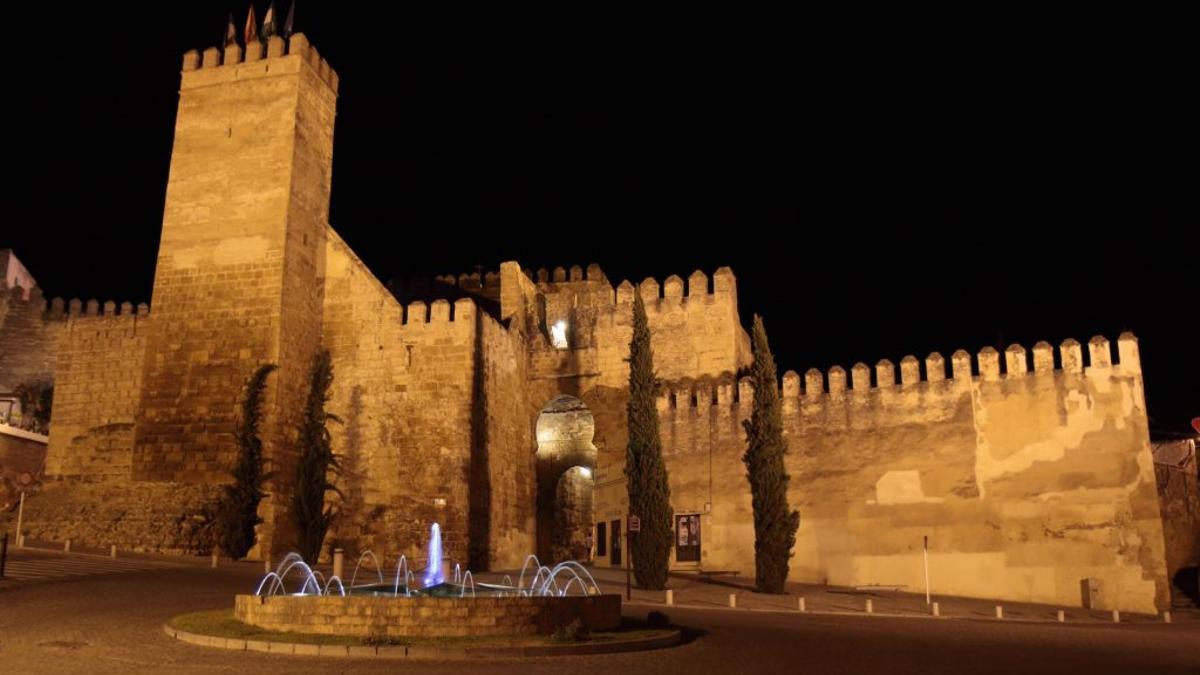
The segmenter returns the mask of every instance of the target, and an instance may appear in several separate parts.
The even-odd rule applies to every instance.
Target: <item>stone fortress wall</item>
[[[477,568],[514,567],[541,545],[560,477],[577,466],[594,471],[594,521],[623,518],[628,356],[634,292],[645,299],[657,369],[667,387],[659,407],[675,511],[702,517],[702,567],[753,573],[753,539],[749,492],[740,460],[752,391],[734,379],[752,360],[738,308],[736,280],[729,268],[613,286],[597,265],[529,271],[510,261],[491,273],[440,277],[435,284],[452,299],[413,300],[414,286],[385,288],[327,223],[337,75],[300,34],[244,53],[238,47],[185,54],[175,141],[154,290],[154,311],[111,303],[44,303],[37,288],[12,290],[0,305],[0,385],[52,374],[57,388],[45,488],[27,515],[30,537],[173,551],[203,551],[211,506],[237,455],[232,436],[241,386],[260,363],[282,365],[269,381],[263,442],[273,481],[256,554],[279,556],[289,547],[288,483],[294,464],[295,424],[312,356],[320,346],[331,350],[335,378],[328,409],[343,420],[331,426],[335,452],[342,456],[340,519],[330,538],[347,549],[420,558],[430,520],[441,522],[447,555]],[[1098,605],[1148,611],[1165,601],[1163,535],[1155,493],[1136,339],[1122,335],[1114,361],[1107,341],[1038,346],[951,356],[904,361],[867,366],[782,377],[793,501],[803,518],[791,574],[799,581],[922,587],[921,540],[929,535],[935,592],[1078,604],[1082,579],[1097,579]],[[540,450],[534,431],[543,408],[564,395],[578,398],[593,417],[593,438],[566,455]]]
[[[843,368],[784,375],[781,386],[785,429],[789,444],[790,502],[802,515],[791,570],[791,580],[842,585],[900,585],[911,591],[923,591],[922,538],[928,535],[933,593],[1051,603],[1079,606],[1083,579],[1097,579],[1096,606],[1151,612],[1167,603],[1162,526],[1155,489],[1137,341],[1127,333],[1118,342],[1119,361],[1113,362],[1109,341],[1097,337],[1088,344],[1087,366],[1079,343],[1068,339],[1057,352],[1043,341],[1028,352],[1016,344],[1001,355],[987,347],[973,361],[964,350],[954,353],[948,377],[944,358],[934,353],[922,364],[911,355],[901,362],[899,383],[893,363],[883,360],[873,370],[859,363],[848,378]],[[741,458],[746,443],[741,421],[749,416],[754,395],[748,379],[736,383],[680,383],[665,390],[658,403],[675,512],[702,514],[703,567],[753,573],[753,530],[749,488]]]

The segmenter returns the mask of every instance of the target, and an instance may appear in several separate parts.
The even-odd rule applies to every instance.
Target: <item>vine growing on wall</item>
[[[248,380],[243,390],[240,415],[236,430],[236,438],[239,452],[237,463],[233,470],[233,483],[223,486],[216,514],[217,544],[225,554],[235,559],[243,558],[255,544],[255,527],[263,521],[258,515],[258,507],[264,495],[263,487],[267,478],[263,469],[262,443],[258,432],[263,415],[262,406],[268,377],[277,367],[274,363],[258,367]]]
[[[333,378],[333,371],[329,350],[321,349],[315,357],[310,372],[308,394],[298,432],[299,453],[291,512],[296,527],[297,549],[306,561],[313,565],[317,562],[326,533],[337,515],[333,506],[325,503],[326,492],[339,492],[330,479],[338,474],[341,468],[337,456],[332,452],[331,439],[327,424],[341,421],[337,416],[325,411]]]

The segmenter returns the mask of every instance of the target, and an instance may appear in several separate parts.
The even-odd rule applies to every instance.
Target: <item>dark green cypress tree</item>
[[[321,349],[317,354],[310,371],[310,384],[302,420],[299,425],[299,456],[296,468],[296,482],[292,502],[292,515],[296,527],[298,551],[309,564],[316,564],[326,534],[336,515],[334,508],[325,503],[326,492],[339,490],[329,480],[340,471],[340,464],[332,451],[330,435],[327,426],[328,421],[341,422],[338,417],[325,411],[333,376],[331,360],[328,350]]]
[[[789,479],[783,461],[788,448],[783,437],[781,403],[779,397],[776,367],[761,317],[756,314],[753,321],[753,363],[751,374],[754,390],[752,417],[743,423],[747,433],[747,449],[743,458],[751,487],[755,537],[755,581],[758,592],[783,593],[800,518],[798,511],[788,509],[787,494]]]
[[[643,299],[635,293],[633,309],[633,332],[630,348],[630,383],[627,409],[628,427],[628,442],[625,468],[630,513],[640,517],[641,531],[634,535],[631,557],[633,572],[640,588],[665,589],[672,541],[670,491],[665,464],[663,460],[656,403],[655,379],[649,329]]]
[[[262,522],[257,513],[259,504],[264,496],[263,487],[266,477],[263,470],[262,443],[259,437],[259,426],[262,419],[262,404],[267,378],[278,366],[267,364],[258,368],[247,381],[242,396],[240,417],[236,429],[236,438],[239,450],[238,460],[233,470],[233,483],[223,486],[217,512],[217,531],[218,545],[223,553],[235,559],[243,558],[255,544],[255,527]]]

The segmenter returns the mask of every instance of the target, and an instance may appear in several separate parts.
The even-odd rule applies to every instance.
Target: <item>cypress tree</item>
[[[783,593],[799,521],[798,511],[788,509],[787,494],[789,479],[783,462],[787,447],[782,430],[782,412],[775,365],[761,317],[756,314],[753,321],[753,363],[751,374],[754,390],[754,398],[751,418],[743,422],[747,433],[747,449],[743,458],[751,488],[755,537],[755,581],[758,592]]]
[[[325,405],[329,399],[329,391],[333,378],[332,364],[328,350],[322,349],[317,353],[310,371],[309,389],[302,419],[299,424],[299,456],[296,468],[296,482],[292,502],[292,515],[296,527],[298,551],[309,564],[316,564],[326,534],[337,514],[333,507],[325,504],[325,494],[329,491],[339,492],[329,479],[340,471],[340,465],[331,448],[331,440],[327,425],[329,421],[340,422],[338,416],[325,412]]]
[[[663,589],[666,583],[672,538],[670,492],[665,464],[663,460],[655,396],[655,379],[649,329],[643,299],[635,293],[633,309],[633,334],[630,346],[630,372],[629,401],[627,405],[628,441],[625,467],[630,513],[640,517],[641,531],[634,536],[635,545],[630,553],[633,572],[640,588]]]
[[[255,544],[255,527],[262,522],[257,513],[259,504],[264,496],[263,487],[266,477],[263,471],[262,444],[259,434],[259,426],[262,419],[262,404],[267,378],[278,366],[267,364],[258,368],[247,381],[243,391],[240,417],[236,430],[236,438],[239,450],[238,460],[233,470],[234,483],[223,486],[217,512],[218,545],[225,554],[235,559],[243,558]]]

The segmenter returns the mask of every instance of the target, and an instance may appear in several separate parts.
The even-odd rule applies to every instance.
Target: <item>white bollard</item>
[[[737,593],[730,593],[728,600],[730,608],[737,608]]]
[[[1065,610],[1057,610],[1057,621],[1060,623],[1065,623]]]
[[[1003,607],[1000,605],[995,605],[995,617],[998,619],[1003,619]]]
[[[869,614],[873,613],[873,601],[871,598],[867,598],[865,602],[865,612]]]
[[[344,550],[340,548],[335,548],[333,552],[333,575],[341,579],[344,577]]]
[[[1120,614],[1119,610],[1115,609],[1112,612],[1112,623],[1120,623]]]
[[[218,552],[214,550],[211,555],[211,568],[217,568],[219,561],[219,556]]]
[[[940,616],[940,608],[938,602],[932,602],[931,607],[932,612],[932,616],[936,617]]]
[[[112,558],[116,558],[117,556],[117,548],[115,544],[111,544],[113,545],[110,545],[110,557]]]
[[[1163,619],[1164,623],[1168,624],[1172,623],[1171,612],[1169,611],[1163,611]]]
[[[806,599],[803,595],[797,598],[797,608],[799,612],[806,612]]]
[[[668,606],[673,606],[674,604],[673,590],[668,588],[665,592],[665,604]]]
[[[63,551],[66,552],[70,552],[71,550],[71,543],[72,543],[70,539],[66,539],[64,543]]]

